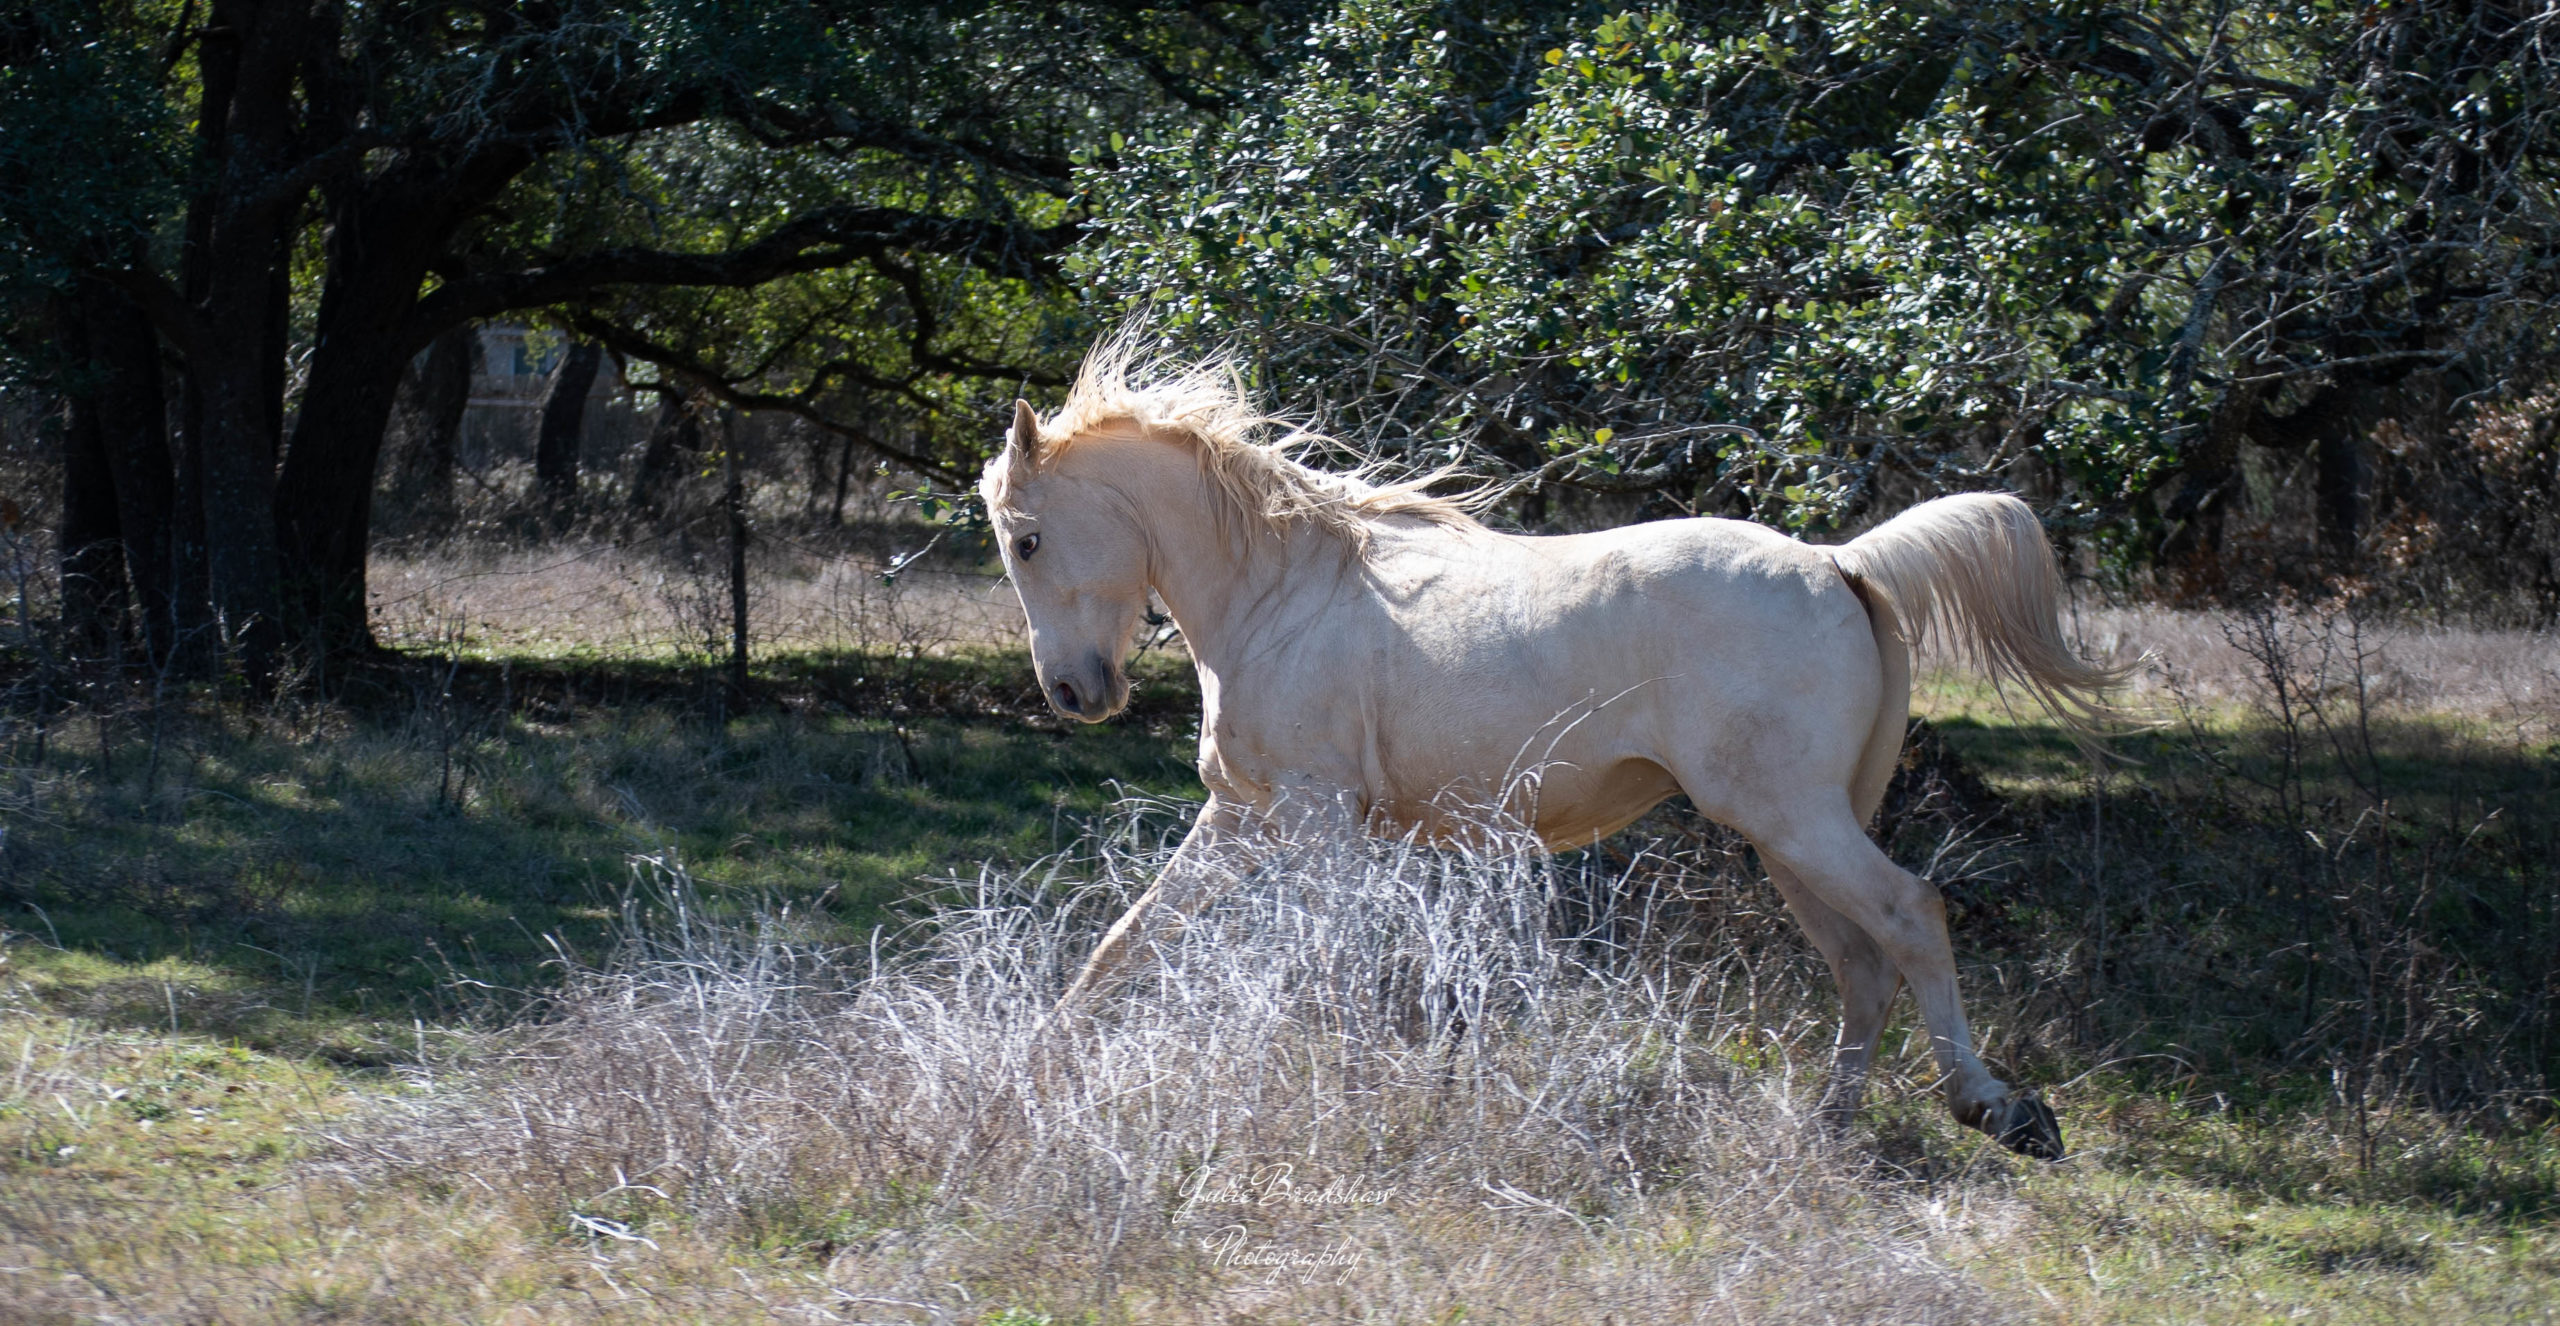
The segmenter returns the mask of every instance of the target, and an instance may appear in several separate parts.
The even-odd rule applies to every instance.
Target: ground
[[[1179,659],[1150,655],[1134,714],[1113,726],[1058,725],[1032,712],[1021,654],[987,647],[786,653],[761,665],[755,695],[710,710],[693,666],[486,650],[387,670],[346,699],[256,714],[211,694],[18,733],[0,848],[0,1300],[7,1319],[750,1320],[822,1308],[845,1320],[1558,1319],[1722,1283],[1719,1311],[1769,1319],[1839,1315],[1810,1260],[1849,1229],[1858,1265],[1890,1265],[1908,1320],[2547,1320],[2560,1296],[2560,1131],[2550,1107],[2554,873],[2555,745],[2530,643],[2432,667],[2350,725],[2338,686],[2272,711],[2247,662],[2188,647],[2184,676],[2146,691],[2174,721],[2126,747],[2140,761],[2095,780],[2050,727],[1982,689],[1940,681],[1885,831],[1947,888],[1987,1050],[2061,1107],[2075,1157],[2052,1167],[2016,1160],[1946,1123],[1906,1033],[1846,1157],[1781,1146],[1802,1169],[1792,1224],[1753,1226],[1715,1199],[1751,1152],[1690,1149],[1573,1197],[1444,1192],[1389,1225],[1324,1225],[1394,1265],[1327,1297],[1224,1280],[1178,1239],[1100,1283],[1020,1249],[961,1258],[964,1291],[927,1304],[867,1290],[910,1243],[971,1227],[895,1182],[812,1177],[793,1216],[711,1220],[691,1205],[567,1206],[403,1111],[464,1117],[506,1098],[526,1019],[563,1017],[557,991],[626,960],[645,913],[676,898],[742,924],[786,914],[857,951],[961,895],[986,867],[1017,880],[1057,852],[1073,876],[1119,797],[1197,795],[1188,764],[1195,697]],[[1737,849],[1673,810],[1601,852],[1647,888],[1693,878],[1691,942],[1744,952],[1768,1003],[1713,1038],[1775,1120],[1808,1100],[1821,1063],[1824,985]],[[1537,1299],[1490,1265],[1505,1247],[1597,1296]],[[671,1187],[633,1172],[600,1188]]]

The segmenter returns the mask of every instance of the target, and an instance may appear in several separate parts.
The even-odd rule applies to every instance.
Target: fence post
[[[748,685],[749,643],[749,615],[746,572],[746,549],[748,533],[744,496],[744,478],[739,456],[741,425],[736,411],[724,411],[724,505],[728,525],[731,625],[730,686],[733,696],[743,699]]]

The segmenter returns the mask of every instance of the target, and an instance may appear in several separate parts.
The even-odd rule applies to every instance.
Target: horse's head
[[[1148,540],[1134,510],[1115,487],[1078,474],[1072,464],[1043,465],[1038,420],[1027,403],[1018,402],[1004,452],[989,463],[980,485],[1010,575],[1028,620],[1034,666],[1048,702],[1061,713],[1087,722],[1100,722],[1122,710],[1130,689],[1124,666],[1148,593]]]

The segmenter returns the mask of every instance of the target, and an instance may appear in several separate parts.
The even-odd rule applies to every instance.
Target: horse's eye
[[[1016,550],[1018,558],[1026,560],[1032,557],[1039,547],[1041,537],[1038,532],[1030,532],[1022,535],[1016,542]]]

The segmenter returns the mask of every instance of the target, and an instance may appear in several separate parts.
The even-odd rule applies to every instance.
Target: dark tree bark
[[[161,369],[159,341],[139,309],[121,293],[94,280],[79,285],[79,321],[92,390],[90,410],[111,494],[122,549],[121,564],[145,657],[155,665],[165,662],[177,643],[179,595],[174,528],[175,479],[167,429],[167,394]]]
[[[215,0],[197,48],[203,79],[197,126],[214,182],[192,200],[181,257],[183,305],[154,318],[181,346],[195,393],[192,442],[199,470],[206,579],[212,614],[254,689],[270,691],[278,677],[285,630],[275,503],[275,458],[281,423],[281,331],[278,299],[287,277],[280,262],[309,184],[294,188],[299,125],[294,88],[311,17],[302,5],[274,0]]]
[[[635,475],[630,496],[632,510],[652,517],[663,510],[666,488],[677,477],[686,460],[702,451],[699,419],[691,405],[678,393],[667,389],[661,393],[660,406]]]
[[[2179,463],[2180,486],[2162,511],[2164,532],[2155,560],[2179,573],[2182,593],[2219,593],[2229,572],[2222,562],[2224,524],[2229,502],[2240,486],[2239,449],[2250,433],[2266,389],[2262,384],[2238,384],[2214,407],[2199,438]]]
[[[69,396],[64,438],[63,501],[60,536],[60,591],[67,650],[75,658],[95,659],[113,657],[122,642],[127,592],[117,508],[106,444],[98,416],[98,392],[92,385]]]
[[[553,530],[565,529],[577,515],[580,449],[586,408],[602,359],[602,348],[590,342],[572,342],[555,370],[543,403],[535,458],[536,484]]]
[[[2315,473],[2314,484],[2319,542],[2324,558],[2334,567],[2351,571],[2359,561],[2364,519],[2365,473],[2363,432],[2351,418],[2320,432],[2314,449]]]
[[[360,315],[377,308],[381,284],[398,279],[361,265],[343,272],[334,265],[322,296],[321,337],[279,483],[278,530],[292,570],[285,587],[299,632],[325,649],[361,652],[371,646],[364,586],[364,560],[370,545],[373,488],[400,378],[415,350],[391,328]]]
[[[396,416],[401,420],[404,442],[395,489],[402,500],[417,504],[427,515],[440,516],[453,510],[459,434],[469,403],[472,372],[478,353],[478,328],[464,323],[439,334],[426,351],[405,372],[397,395]]]
[[[170,662],[173,672],[189,676],[202,676],[211,666],[212,615],[208,542],[204,512],[203,451],[204,392],[192,373],[184,373],[177,392],[181,428],[175,449],[174,502],[175,517],[171,526],[171,570],[175,634]]]
[[[2377,387],[2371,382],[2341,374],[2341,380],[2323,387],[2294,411],[2281,416],[2261,414],[2250,430],[2252,438],[2263,446],[2291,455],[2308,455],[2313,463],[2314,518],[2320,555],[2332,568],[2351,569],[2357,561],[2363,529],[2366,481],[2363,453],[2370,409]]]
[[[724,509],[726,514],[731,618],[731,650],[729,662],[730,694],[743,700],[749,684],[749,601],[747,581],[746,552],[749,536],[744,487],[744,469],[739,456],[740,424],[734,412],[723,412]]]
[[[326,275],[316,321],[311,371],[279,484],[280,537],[292,568],[289,600],[303,634],[331,650],[363,652],[374,648],[367,612],[365,561],[371,542],[373,501],[383,442],[404,374],[413,358],[450,330],[468,327],[466,318],[421,319],[418,295],[431,265],[464,218],[504,187],[533,157],[523,147],[500,143],[456,161],[421,153],[375,176],[332,180],[326,186],[329,226]],[[454,418],[467,404],[470,342],[464,340]]]

